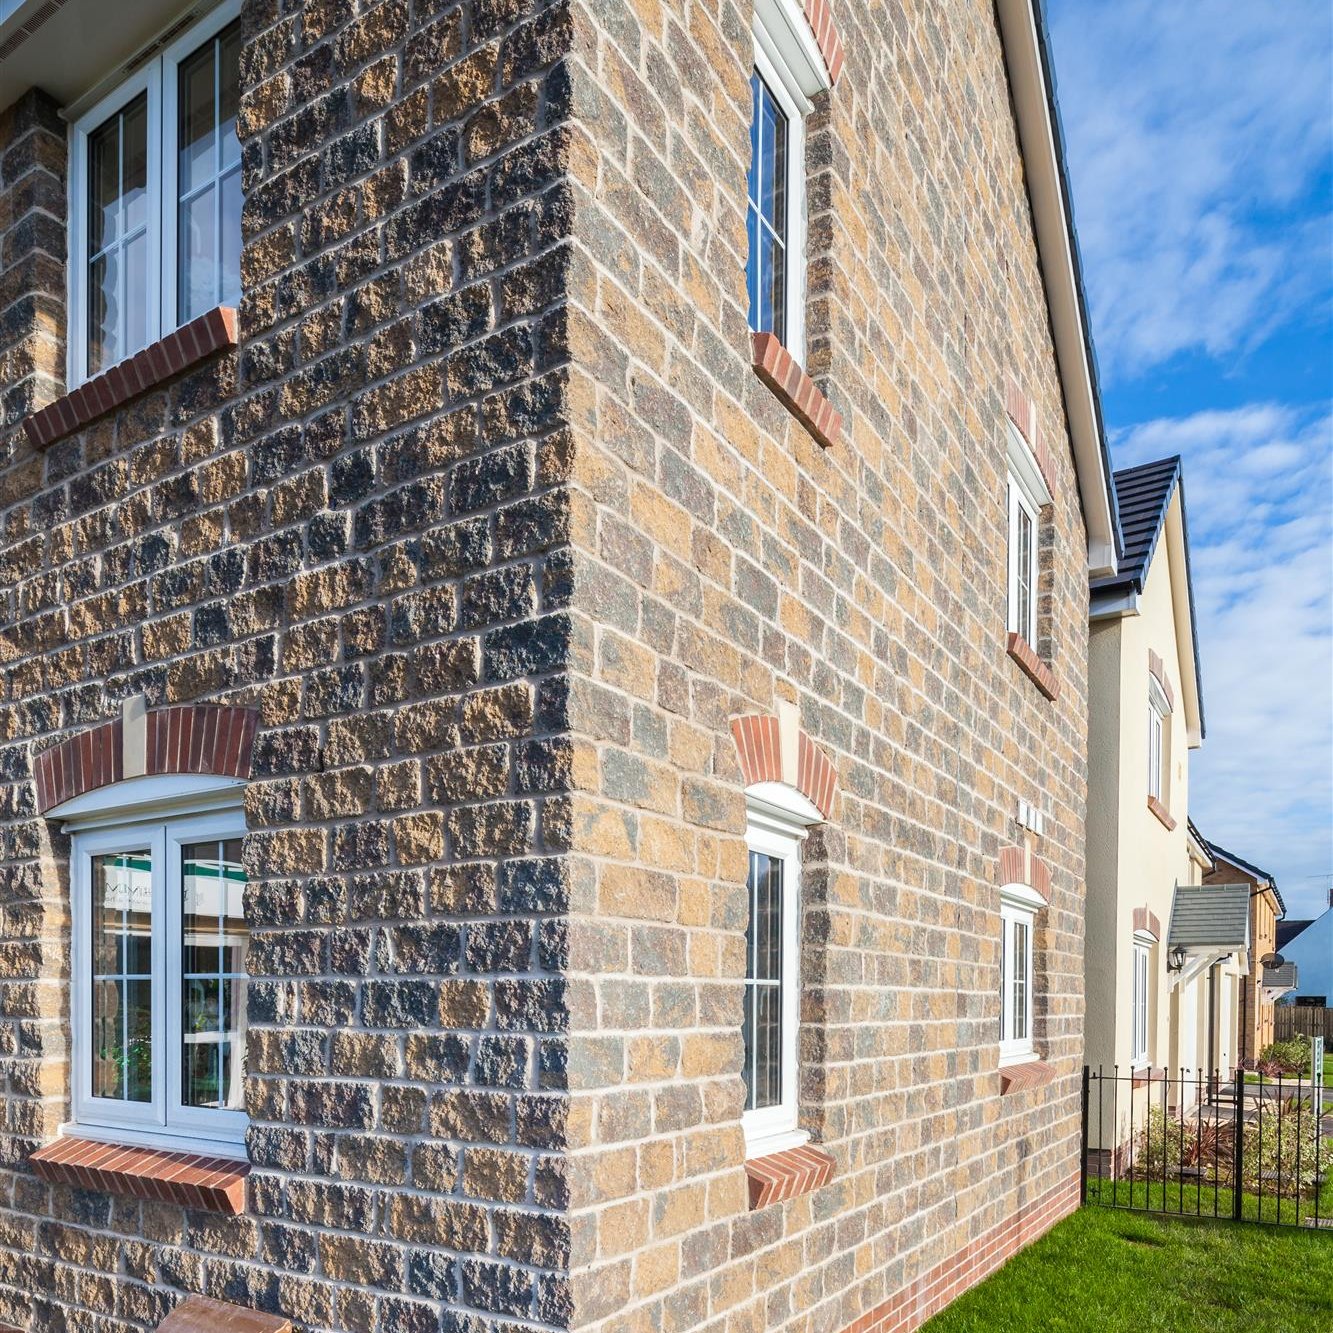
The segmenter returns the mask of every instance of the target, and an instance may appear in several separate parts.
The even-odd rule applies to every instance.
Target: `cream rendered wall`
[[[1122,620],[1093,621],[1089,641],[1089,743],[1086,880],[1085,975],[1086,983],[1085,1058],[1092,1066],[1116,1064],[1115,1043],[1117,1018],[1116,975],[1124,949],[1117,927],[1118,870],[1119,866],[1120,706]]]
[[[1088,840],[1088,919],[1086,953],[1088,996],[1087,1048],[1089,1063],[1130,1067],[1134,908],[1147,906],[1160,922],[1161,939],[1152,950],[1148,1058],[1153,1067],[1175,1062],[1175,1054],[1194,1054],[1189,1034],[1171,1051],[1172,996],[1166,969],[1166,939],[1175,885],[1198,877],[1187,848],[1188,772],[1189,746],[1182,687],[1185,671],[1192,666],[1192,643],[1177,644],[1168,532],[1159,538],[1135,615],[1093,622],[1090,647],[1090,750]],[[1176,825],[1169,831],[1148,808],[1149,651],[1159,654],[1174,689],[1174,708],[1168,720],[1169,784],[1163,799]],[[1179,491],[1171,501],[1166,528],[1181,521]],[[1202,995],[1185,999],[1186,1014],[1204,1009]]]

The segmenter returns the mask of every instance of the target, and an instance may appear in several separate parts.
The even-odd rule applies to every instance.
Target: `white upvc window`
[[[1021,635],[1035,649],[1038,639],[1038,584],[1040,517],[1042,508],[1051,502],[1052,498],[1032,451],[1013,423],[1007,422],[1007,515],[1007,631]]]
[[[213,307],[239,304],[242,193],[236,117],[240,86],[239,60],[242,40],[238,0],[228,0],[173,40],[73,124],[70,142],[69,380],[71,388],[104,371]]]
[[[1151,939],[1136,934],[1133,945],[1131,1021],[1131,1064],[1137,1068],[1149,1064],[1150,1002],[1150,981]]]
[[[757,0],[754,9],[754,66],[752,72],[751,158],[747,182],[747,289],[750,329],[774,334],[798,363],[804,360],[804,318],[806,294],[806,255],[805,120],[812,109],[811,98],[831,86],[819,47],[797,0]]]
[[[1035,1055],[1033,1028],[1034,1004],[1034,946],[1036,913],[1045,906],[1045,900],[1030,886],[1011,883],[1001,888],[1000,1061],[1002,1065],[1032,1059]]]
[[[811,825],[822,818],[816,808],[792,788],[779,783],[761,783],[747,792],[748,902],[743,1026],[745,1103],[742,1121],[748,1157],[760,1156],[800,1144],[808,1137],[798,1130],[798,1045],[800,976],[800,847]]]
[[[1148,795],[1165,805],[1168,799],[1169,783],[1169,726],[1170,706],[1163,690],[1155,678],[1149,677],[1148,741]]]
[[[240,808],[169,814],[170,806],[126,811],[123,823],[103,808],[88,827],[75,829],[71,841],[72,934],[73,1134],[175,1149],[240,1152],[245,1132],[244,1091],[248,932],[242,907],[247,876],[240,856],[245,821]]]

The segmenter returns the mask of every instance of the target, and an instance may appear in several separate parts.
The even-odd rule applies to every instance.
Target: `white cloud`
[[[1291,916],[1314,915],[1323,907],[1324,877],[1333,871],[1333,418],[1271,403],[1146,422],[1120,433],[1114,442],[1118,466],[1128,466],[1176,453],[1182,454],[1208,737],[1191,759],[1191,812],[1205,835],[1277,874]]]
[[[1184,351],[1202,351],[1216,357],[1253,347],[1293,313],[1315,313],[1333,258],[1325,183],[1333,137],[1329,90],[1333,69],[1333,21],[1326,0],[1284,0],[1280,7],[1243,0],[1051,0],[1053,39],[1075,202],[1099,351],[1108,377],[1134,376]]]

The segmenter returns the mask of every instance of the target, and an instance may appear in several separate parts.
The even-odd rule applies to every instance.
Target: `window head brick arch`
[[[258,714],[254,709],[227,705],[187,704],[147,710],[141,698],[126,701],[121,717],[80,732],[37,755],[34,766],[38,810],[41,814],[96,789],[134,777],[190,774],[249,779]]]
[[[1001,886],[1012,884],[1024,885],[1033,889],[1045,899],[1049,901],[1051,890],[1051,873],[1049,864],[1026,845],[1012,845],[1001,848],[999,854],[999,882]]]
[[[809,800],[826,820],[831,818],[837,791],[837,771],[831,759],[800,727],[797,711],[784,709],[780,715],[754,714],[732,719],[731,730],[737,748],[744,784],[747,788],[768,782],[785,783]]]

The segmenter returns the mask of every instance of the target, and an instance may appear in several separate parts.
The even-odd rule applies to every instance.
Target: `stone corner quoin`
[[[0,112],[0,243],[8,286],[0,331],[0,1026],[5,1105],[0,1164],[12,1226],[0,1236],[0,1326],[187,1330],[431,1333],[454,1327],[593,1330],[909,1327],[1070,1210],[1078,1174],[1087,546],[999,30],[989,8],[883,18],[870,0],[801,3],[832,87],[813,95],[805,132],[808,269],[801,358],[748,329],[743,270],[754,36],[748,25],[529,0],[240,2],[240,292],[74,384],[69,347],[89,335],[68,295],[80,205],[77,120],[92,88],[68,88],[37,27],[14,58],[41,77]],[[245,945],[243,1122],[227,1155],[77,1135],[89,1043],[71,981],[84,831],[114,824],[120,792],[134,829],[237,810]],[[800,796],[796,1130],[780,1153],[747,1158],[744,1109],[747,821],[776,787]],[[1041,645],[1061,671],[1004,638],[1006,393],[1017,382],[1042,430]],[[999,893],[1018,858],[1049,904],[1036,926],[1034,1061],[1002,1080],[998,1060]],[[184,28],[144,51],[137,76],[163,88]],[[967,266],[920,266],[942,231],[974,237]],[[1018,802],[1044,810],[1046,832],[1016,848]],[[954,1197],[949,1218],[913,1215],[922,1188]],[[945,348],[967,321],[966,381]]]

